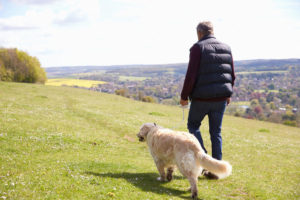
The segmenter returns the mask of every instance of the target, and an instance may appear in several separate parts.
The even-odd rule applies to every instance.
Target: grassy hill
[[[156,181],[158,174],[145,143],[138,143],[136,135],[142,123],[147,122],[155,122],[162,126],[179,130],[186,130],[186,122],[182,122],[182,112],[181,108],[139,102],[117,96],[78,89],[31,84],[9,83],[0,82],[0,199],[132,199],[190,199],[190,193],[186,190],[189,186],[188,182],[178,171],[172,183],[161,183]],[[228,160],[233,166],[233,175],[223,180],[210,180],[200,177],[198,185],[199,199],[300,199],[300,129],[270,123],[225,116],[223,124],[224,152],[224,160]],[[208,124],[206,119],[202,128],[206,145],[210,147],[208,132]]]

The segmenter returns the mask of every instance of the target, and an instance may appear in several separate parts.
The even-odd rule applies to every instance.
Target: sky
[[[17,48],[26,52],[40,60],[42,67],[67,66],[109,65],[150,64],[185,63],[189,61],[189,48],[197,41],[196,26],[201,21],[209,21],[213,23],[216,38],[231,46],[234,60],[257,59],[267,59],[300,58],[300,0],[167,0],[0,0],[0,47],[9,48]]]

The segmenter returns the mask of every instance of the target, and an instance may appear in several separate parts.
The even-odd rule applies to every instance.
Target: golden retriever
[[[219,178],[225,178],[231,174],[232,168],[229,162],[217,160],[213,158],[204,152],[195,136],[192,134],[185,132],[180,132],[167,129],[158,126],[154,123],[144,123],[137,135],[140,141],[146,141],[148,145],[150,153],[151,153],[160,175],[159,180],[164,181],[166,180],[171,181],[175,165],[183,175],[188,178],[191,186],[192,198],[197,199],[198,194],[197,183],[198,177],[201,173],[203,169],[205,169],[213,173]],[[165,167],[167,170],[167,176],[165,173]]]

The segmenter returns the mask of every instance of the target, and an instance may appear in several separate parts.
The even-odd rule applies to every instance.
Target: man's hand
[[[227,98],[227,105],[229,105],[231,101],[231,98]]]
[[[188,105],[188,100],[185,100],[181,99],[180,102],[181,106],[185,106]]]

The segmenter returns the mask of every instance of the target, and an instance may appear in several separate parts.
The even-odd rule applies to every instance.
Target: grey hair
[[[214,34],[213,26],[211,22],[209,21],[202,21],[204,22],[200,22],[197,26],[197,31],[203,33],[201,34],[207,35]]]

